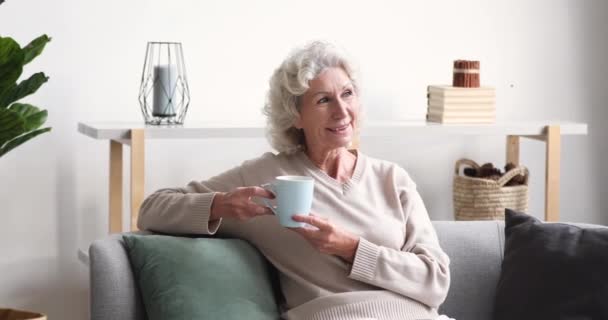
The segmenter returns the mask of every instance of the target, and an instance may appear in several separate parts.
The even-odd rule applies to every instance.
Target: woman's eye
[[[353,91],[351,90],[346,90],[343,94],[343,96],[349,96],[353,95]]]
[[[326,97],[324,97],[317,101],[317,104],[320,104],[328,102],[330,100]]]

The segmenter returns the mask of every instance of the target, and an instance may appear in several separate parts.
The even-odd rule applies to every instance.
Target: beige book
[[[428,108],[433,108],[439,110],[477,110],[482,111],[495,110],[496,108],[494,103],[446,103],[440,102],[436,100],[428,100]]]
[[[435,115],[427,114],[427,121],[431,122],[435,122],[445,124],[490,124],[495,122],[495,117],[485,116],[487,117],[444,117]]]
[[[434,94],[427,94],[428,101],[437,104],[444,104],[448,105],[455,104],[453,105],[466,104],[495,104],[496,99],[495,96],[467,96],[447,97]]]
[[[427,91],[430,95],[440,97],[495,97],[495,87],[466,88],[456,87],[445,85],[431,85],[427,87]]]
[[[427,111],[428,114],[437,116],[441,117],[462,118],[469,117],[473,118],[484,117],[495,117],[495,110],[445,110],[437,109],[429,107]]]

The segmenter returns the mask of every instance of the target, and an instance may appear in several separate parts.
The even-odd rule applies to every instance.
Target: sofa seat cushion
[[[561,223],[544,223],[529,215],[507,209],[505,217],[505,253],[495,301],[494,320],[510,319],[608,319],[608,305],[606,301],[608,294],[608,228],[595,226],[591,227]]]
[[[245,241],[234,239],[188,238],[159,235],[130,235],[124,235],[124,239],[136,281],[140,290],[147,315],[149,320],[198,319],[279,319],[279,313],[267,262],[255,248]]]

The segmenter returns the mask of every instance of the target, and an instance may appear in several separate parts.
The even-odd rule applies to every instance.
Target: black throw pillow
[[[505,216],[505,244],[501,275],[497,288],[494,311],[494,320],[502,320],[549,319],[554,320],[577,319],[586,319],[601,320],[608,319],[608,228],[597,226],[585,226],[562,223],[545,223],[529,215],[507,209]]]

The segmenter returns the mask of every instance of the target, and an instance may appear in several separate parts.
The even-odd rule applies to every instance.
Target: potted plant
[[[41,128],[47,117],[47,111],[29,104],[19,103],[17,101],[37,91],[38,88],[49,79],[41,72],[34,74],[27,79],[17,83],[23,71],[23,66],[30,62],[41,53],[45,46],[50,40],[45,34],[34,40],[22,49],[11,37],[0,37],[0,157],[21,144],[43,133],[50,131],[50,127]],[[33,320],[47,320],[46,316],[39,313],[12,309],[0,308],[0,320],[28,319]],[[4,1],[0,0],[0,4]]]
[[[18,83],[17,82],[23,71],[23,66],[30,62],[42,52],[45,46],[51,39],[45,34],[31,41],[27,46],[21,48],[17,42],[9,37],[0,37],[0,157],[27,141],[43,133],[50,131],[50,127],[41,128],[47,119],[47,111],[30,104],[16,102],[21,99],[36,92],[44,83],[48,81],[48,77],[42,72],[35,73],[28,78]]]
[[[0,320],[47,320],[47,317],[45,315],[38,313],[26,311],[10,309],[0,309]]]

